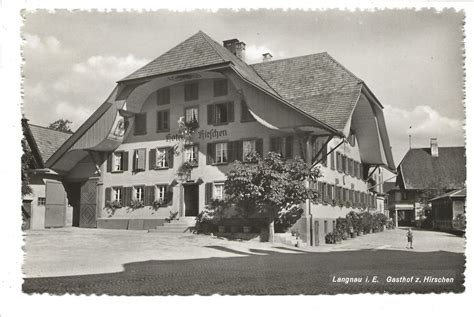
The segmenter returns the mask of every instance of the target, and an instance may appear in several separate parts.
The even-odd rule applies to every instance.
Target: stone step
[[[149,229],[148,232],[151,233],[172,233],[176,234],[183,233],[191,233],[194,231],[190,230],[193,228],[186,227],[182,228],[174,227],[158,227],[155,229]]]

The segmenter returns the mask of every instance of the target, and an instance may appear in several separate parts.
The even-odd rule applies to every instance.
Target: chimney
[[[223,46],[227,49],[233,54],[238,57],[242,60],[245,60],[245,43],[240,41],[237,39],[231,39],[229,40],[223,41]]]
[[[273,57],[271,53],[267,52],[267,53],[262,54],[263,58],[263,62],[266,62],[271,61],[272,57]]]
[[[438,145],[437,140],[436,138],[432,138],[430,139],[431,155],[433,157],[438,157]]]

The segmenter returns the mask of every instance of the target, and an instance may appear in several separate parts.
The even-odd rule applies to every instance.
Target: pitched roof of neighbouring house
[[[432,158],[430,148],[418,148],[409,150],[403,159],[398,168],[401,175],[405,189],[457,189],[465,186],[466,174],[466,160],[464,147],[438,147],[439,156]]]
[[[272,61],[252,65],[259,75],[283,98],[297,107],[338,130],[342,130],[346,124],[358,100],[362,87],[363,82],[337,62],[328,54],[328,53],[324,52],[316,54]]]
[[[463,189],[457,189],[444,194],[434,198],[429,201],[432,201],[449,197],[450,198],[465,198],[466,196],[466,188],[461,188]]]
[[[63,132],[52,129],[31,124],[29,124],[29,128],[42,158],[44,164],[53,154],[72,134],[72,133]]]
[[[338,131],[342,131],[356,104],[361,92],[363,82],[342,66],[326,53],[322,53],[255,64],[250,66],[200,30],[199,32],[189,38],[123,79],[120,82],[162,75],[209,66],[229,64],[245,79],[268,93],[277,97],[301,110],[315,119]]]

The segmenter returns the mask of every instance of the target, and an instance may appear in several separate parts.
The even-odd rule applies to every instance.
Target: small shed
[[[465,210],[466,188],[454,190],[430,200],[432,205],[433,221],[433,225],[435,229],[445,229],[452,230],[450,229],[465,230]]]

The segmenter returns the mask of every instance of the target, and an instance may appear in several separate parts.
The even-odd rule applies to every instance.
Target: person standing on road
[[[411,229],[412,228],[409,228],[407,234],[407,244],[406,248],[409,249],[407,248],[413,249],[413,245],[412,247],[413,241],[413,233]]]

